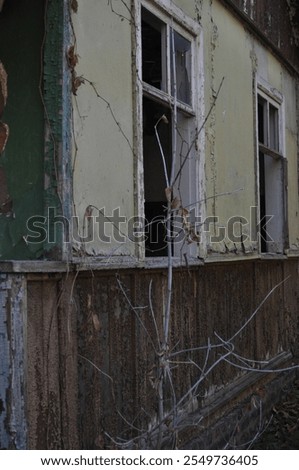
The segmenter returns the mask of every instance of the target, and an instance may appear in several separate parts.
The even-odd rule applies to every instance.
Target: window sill
[[[10,260],[0,261],[0,273],[61,273],[82,271],[99,270],[138,269],[159,269],[168,267],[168,257],[163,257],[147,258],[143,260],[138,260],[132,256],[118,256],[112,257],[107,256],[103,257],[82,257],[74,258],[68,262],[64,261],[38,260]],[[178,258],[172,258],[172,264],[174,268],[183,267],[199,266],[204,264],[204,260],[191,258],[186,261]]]
[[[8,273],[61,273],[98,270],[105,271],[127,269],[166,269],[168,266],[168,257],[159,257],[147,258],[140,260],[132,256],[120,256],[106,257],[82,257],[74,258],[68,262],[64,261],[38,260],[8,260],[0,261],[0,270],[1,274]],[[208,255],[207,259],[197,258],[187,258],[186,260],[179,258],[172,258],[172,266],[175,268],[185,268],[198,267],[207,264],[241,262],[258,260],[273,261],[292,259],[299,258],[299,251],[291,251],[284,254],[274,254],[270,253],[241,255],[224,255],[218,254]]]
[[[288,259],[288,256],[286,254],[270,253],[263,253],[258,257],[262,260],[284,260]]]

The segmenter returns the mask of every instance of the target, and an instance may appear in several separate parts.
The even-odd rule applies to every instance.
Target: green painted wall
[[[12,210],[10,214],[0,214],[0,259],[33,259],[38,257],[43,253],[41,244],[26,244],[24,237],[26,237],[26,220],[34,214],[43,215],[44,159],[44,111],[39,89],[41,74],[41,51],[44,34],[44,2],[40,0],[11,0],[6,2],[0,17],[0,57],[8,74],[8,100],[3,119],[9,126],[10,134],[6,149],[0,158],[0,164],[4,169],[7,181],[8,191],[12,201]]]

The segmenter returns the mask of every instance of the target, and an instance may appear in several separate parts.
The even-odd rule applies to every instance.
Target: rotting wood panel
[[[31,399],[27,404],[28,419],[30,423],[28,439],[29,448],[42,449],[61,448],[61,417],[59,371],[59,351],[57,309],[57,284],[49,282],[37,283],[34,290],[29,282],[28,289],[28,303],[30,310],[28,315],[27,340],[28,379],[27,392]]]
[[[79,445],[78,436],[78,370],[77,366],[78,362],[78,355],[77,317],[77,308],[73,296],[74,280],[66,278],[58,283],[58,291],[62,294],[57,298],[58,318],[59,361],[59,376],[60,392],[61,414],[61,447],[64,449],[77,449]]]
[[[125,438],[134,434],[137,428],[144,430],[157,414],[157,397],[155,389],[156,357],[154,350],[159,345],[150,307],[149,295],[151,289],[153,308],[161,342],[162,337],[163,307],[167,283],[166,270],[132,270],[125,272],[83,272],[74,277],[69,273],[65,284],[56,280],[30,282],[28,301],[29,310],[28,381],[29,385],[28,398],[30,447],[101,449],[115,447],[111,438]],[[298,260],[284,261],[249,261],[245,263],[208,265],[193,269],[176,269],[174,273],[174,305],[171,326],[171,351],[207,344],[208,338],[213,342],[217,341],[213,332],[228,340],[241,326],[275,285],[290,275],[289,280],[275,291],[235,343],[235,353],[254,359],[262,360],[268,357],[276,357],[279,352],[290,350],[298,339],[298,295],[289,294],[298,291]],[[190,403],[189,411],[194,411],[205,402],[205,397],[212,398],[217,389],[225,393],[226,387],[245,374],[228,364],[214,369],[198,390],[197,402]],[[196,367],[174,364],[173,381],[178,397],[187,391],[196,378]],[[203,364],[206,355],[197,351],[191,354],[180,354],[180,361],[193,360]],[[72,432],[79,438],[69,442],[70,434],[62,424],[65,420],[72,423]],[[191,426],[190,437],[194,438],[195,428]],[[170,394],[166,388],[166,398]],[[188,439],[188,432],[183,440]]]
[[[24,359],[25,351],[25,320],[26,292],[24,275],[8,274],[0,274],[0,349],[1,353],[0,370],[0,449],[26,449],[27,441],[27,431],[25,405],[25,363]]]
[[[28,284],[28,306],[29,310],[27,332],[27,361],[28,365],[27,374],[27,414],[29,423],[28,444],[29,449],[73,449],[78,448],[77,432],[77,371],[76,320],[74,314],[76,310],[71,295],[73,285],[66,280],[62,285],[56,281],[41,281]]]
[[[128,419],[135,414],[134,404],[134,365],[136,352],[132,346],[132,339],[135,335],[134,328],[134,318],[124,297],[119,294],[116,277],[111,282],[107,279],[95,279],[91,278],[83,279],[78,284],[78,304],[83,307],[79,311],[79,323],[80,379],[79,387],[81,399],[80,406],[82,427],[82,448],[103,447],[103,430],[108,429],[112,433],[121,428],[122,415]],[[127,290],[128,281],[125,277],[121,280]],[[120,414],[110,412],[117,409]],[[91,435],[94,429],[97,435]],[[92,357],[89,350],[93,351]],[[92,361],[93,365],[88,361]]]
[[[44,256],[51,259],[60,259],[69,255],[68,251],[70,247],[68,243],[64,243],[68,236],[68,229],[64,223],[55,223],[63,215],[69,222],[71,218],[72,204],[70,197],[72,176],[71,167],[71,79],[66,54],[61,52],[69,47],[71,26],[69,16],[69,3],[58,0],[46,2],[46,24],[44,50],[44,66],[43,71],[44,77],[44,91],[43,100],[46,110],[46,125],[44,171],[44,215],[48,220],[48,230],[47,237],[44,243]],[[50,208],[52,212],[53,221],[49,214]]]

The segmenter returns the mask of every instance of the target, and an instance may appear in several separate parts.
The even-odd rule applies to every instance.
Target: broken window
[[[171,236],[174,256],[180,256],[183,252],[190,251],[187,247],[190,242],[198,242],[197,230],[194,224],[195,215],[198,210],[199,191],[198,182],[198,161],[199,157],[198,142],[198,113],[200,97],[196,90],[200,74],[198,70],[198,36],[184,27],[169,14],[153,9],[152,3],[144,1],[141,10],[142,97],[143,123],[142,139],[144,186],[144,211],[147,229],[146,233],[145,252],[146,256],[167,256],[166,226],[167,188],[171,185],[171,196],[174,208],[171,218]]]
[[[260,249],[262,253],[283,253],[285,245],[286,233],[285,183],[286,171],[286,160],[283,155],[282,146],[281,121],[281,103],[273,99],[261,91],[258,92],[258,139],[259,161],[259,198],[260,220]]]

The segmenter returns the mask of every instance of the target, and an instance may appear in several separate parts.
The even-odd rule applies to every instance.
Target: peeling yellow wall
[[[206,97],[206,112],[209,107],[213,97],[219,88],[223,77],[224,81],[206,129],[207,144],[206,151],[206,191],[208,199],[207,215],[217,217],[218,221],[214,228],[214,234],[218,234],[221,226],[228,230],[229,219],[234,217],[236,221],[234,225],[235,235],[240,236],[240,225],[238,221],[239,216],[250,220],[250,207],[256,205],[255,160],[253,122],[252,69],[251,51],[242,25],[233,17],[217,2],[212,2],[205,14],[204,21],[206,58],[205,63]],[[242,250],[241,246],[236,245],[226,236],[224,241],[214,242],[209,245],[210,250],[224,253],[228,251]],[[244,237],[249,234],[249,224],[242,229]],[[251,243],[246,243],[246,252],[254,249]]]
[[[229,221],[233,216],[235,235],[244,234],[244,243],[233,242],[227,237],[218,243],[209,243],[208,250],[211,254],[230,255],[258,255],[258,242],[252,238],[255,222],[251,208],[257,206],[257,154],[255,108],[256,101],[255,90],[257,78],[262,79],[283,94],[285,114],[285,153],[288,160],[288,211],[290,247],[294,252],[299,251],[297,144],[295,81],[269,50],[265,49],[218,0],[177,0],[173,2],[193,19],[199,21],[203,28],[204,38],[205,114],[209,111],[218,90],[219,95],[206,126],[205,173],[207,205],[206,210],[207,217],[218,217],[217,222],[209,224],[210,234],[217,234],[222,226],[227,228]],[[74,100],[74,149],[77,145],[74,157],[74,206],[82,224],[88,205],[100,208],[106,207],[106,215],[111,215],[114,208],[120,207],[120,212],[128,218],[134,215],[134,173],[133,140],[133,107],[130,9],[125,8],[123,2],[100,2],[96,0],[81,0],[78,13],[73,15],[74,28],[79,62],[76,68],[78,75],[82,75],[92,82],[101,98],[97,97],[93,88],[87,81],[80,87]],[[90,253],[104,253],[129,254],[134,252],[134,246],[128,240],[122,244],[88,243],[84,248]],[[239,225],[238,217],[246,219],[248,224]],[[220,92],[219,87],[223,78],[223,82]],[[126,223],[122,229],[126,233]]]
[[[296,118],[299,110],[296,110],[296,101],[294,91],[296,87],[296,82],[286,71],[282,71],[282,92],[285,98],[285,143],[286,155],[288,162],[288,214],[289,236],[290,253],[294,252],[298,254],[299,248],[299,201],[298,178],[298,149],[297,145],[298,139],[298,121]]]
[[[88,215],[99,216],[98,209],[105,208],[105,234],[109,236],[112,229],[109,219],[113,218],[113,210],[119,208],[122,217],[134,214],[133,183],[132,121],[133,123],[131,55],[131,27],[129,13],[120,2],[114,2],[115,12],[111,8],[110,2],[105,1],[91,0],[79,1],[78,12],[72,16],[78,57],[76,74],[86,78],[85,83],[81,85],[73,99],[74,131],[74,209],[80,220],[81,234],[84,223],[85,228],[92,219],[83,218],[87,208]],[[134,247],[128,242],[120,244],[116,242],[102,243],[97,239],[97,230],[95,230],[95,243],[87,242],[80,247],[90,253],[111,253],[118,247],[114,254],[131,254]],[[126,234],[126,223],[122,223],[121,230]],[[76,243],[78,249],[81,243]],[[96,227],[98,221],[94,220]]]
[[[280,62],[255,38],[248,33],[240,22],[225,8],[218,1],[204,2],[202,18],[205,35],[205,103],[207,112],[213,96],[217,91],[219,84],[224,76],[223,85],[206,129],[206,192],[208,199],[207,216],[217,216],[218,224],[214,226],[210,225],[211,233],[219,234],[219,227],[228,227],[228,222],[233,216],[236,221],[234,227],[236,236],[241,233],[248,237],[244,244],[234,243],[228,237],[222,242],[209,244],[208,248],[211,252],[222,253],[257,254],[258,246],[254,232],[255,224],[253,207],[258,205],[256,172],[257,160],[255,106],[256,100],[255,89],[257,80],[262,80],[271,88],[275,88],[283,97],[282,109],[285,120],[285,155],[288,161],[288,187],[287,204],[289,227],[289,242],[291,250],[298,251],[298,237],[299,233],[298,212],[297,132],[296,123],[296,82]],[[248,224],[243,225],[241,232],[237,222],[238,215],[247,220]],[[221,196],[231,190],[232,194]]]

